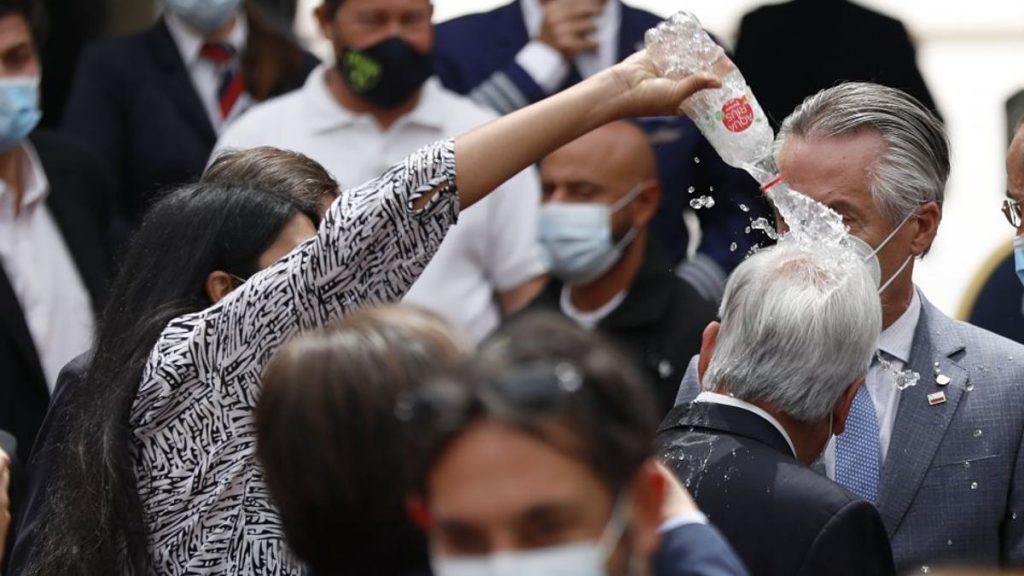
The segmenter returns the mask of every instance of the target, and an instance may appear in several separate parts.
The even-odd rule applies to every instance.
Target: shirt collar
[[[904,363],[908,363],[912,347],[914,336],[920,316],[921,308],[921,302],[915,287],[912,292],[912,299],[906,311],[892,324],[881,332],[878,341],[878,349]]]
[[[201,34],[183,21],[180,17],[169,11],[165,11],[163,17],[165,22],[184,63],[189,67],[200,59],[200,52],[205,40]],[[238,10],[236,16],[236,24],[224,43],[230,46],[239,54],[244,50],[248,33],[248,24],[244,10]]]
[[[35,148],[30,141],[26,140],[19,144],[23,152],[21,169],[24,192],[21,205],[21,213],[25,214],[32,208],[44,202],[49,194],[49,182]],[[6,182],[0,181],[0,204],[4,213],[13,213],[12,193]]]
[[[307,118],[310,123],[310,129],[316,133],[328,132],[362,122],[375,122],[369,114],[352,112],[336,100],[327,83],[327,74],[333,67],[322,63],[309,76],[302,89],[302,96],[305,101]],[[440,130],[444,128],[444,119],[449,111],[445,110],[442,89],[436,77],[432,77],[423,84],[418,105],[392,126],[392,130],[406,124],[416,124]]]
[[[732,396],[725,395],[708,391],[702,391],[693,401],[730,406],[751,412],[759,416],[769,422],[782,435],[790,449],[795,459],[797,456],[796,449],[789,435],[779,422],[767,412],[755,405]]]

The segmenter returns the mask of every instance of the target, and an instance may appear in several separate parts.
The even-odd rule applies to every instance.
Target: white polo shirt
[[[253,107],[226,130],[215,147],[214,156],[220,151],[267,145],[300,152],[320,162],[346,188],[368,181],[421,147],[446,137],[456,136],[495,118],[495,114],[444,88],[433,77],[424,85],[418,106],[384,132],[369,114],[356,114],[341,106],[329,91],[326,81],[327,66],[322,65],[311,74],[301,89]],[[458,224],[452,228],[433,260],[403,300],[437,312],[475,339],[482,338],[499,324],[501,313],[495,293],[511,289],[545,272],[537,239],[537,216],[540,200],[539,177],[533,167],[508,181],[485,199],[461,213]]]

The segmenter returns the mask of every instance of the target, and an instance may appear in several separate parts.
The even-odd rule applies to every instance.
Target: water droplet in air
[[[690,186],[687,191],[689,192],[687,193],[692,195],[695,191],[696,189],[694,186]]]
[[[951,546],[953,545],[953,541],[950,539],[951,540],[947,540],[947,546]]]
[[[765,217],[761,217],[751,221],[751,228],[763,231],[771,240],[778,240],[778,234]]]
[[[983,431],[979,429],[977,430],[975,430],[973,434],[974,437],[977,438],[981,437],[983,435]]]
[[[709,186],[709,192],[714,192],[714,186]]]
[[[974,390],[974,385],[973,383],[969,383],[965,388],[966,391],[969,392]]]
[[[695,164],[699,164],[700,162],[700,158],[698,157],[694,157],[694,162]]]
[[[979,485],[977,481],[971,483],[970,487],[972,490],[976,490],[977,489]]]
[[[964,464],[964,468],[970,468],[971,466],[970,462],[969,461],[965,461]]]
[[[730,252],[735,252],[738,248],[738,244],[734,242],[730,244]]]
[[[739,204],[739,207],[741,211],[746,213],[750,211],[750,209],[747,205],[743,204]]]
[[[746,227],[745,228],[745,234],[750,234],[751,230],[752,229],[748,226]]]
[[[698,210],[702,208],[710,208],[714,207],[715,203],[714,199],[709,196],[701,196],[690,200],[689,204],[694,210]]]
[[[1012,520],[1016,520],[1018,515],[1017,514],[1016,512],[1015,512],[1011,514],[1011,518]]]
[[[922,566],[921,568],[921,572],[924,573],[930,573],[930,567],[928,566]]]

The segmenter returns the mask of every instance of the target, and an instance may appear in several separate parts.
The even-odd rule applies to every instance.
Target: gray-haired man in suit
[[[777,150],[778,165],[792,187],[842,213],[853,234],[868,243],[879,259],[883,328],[875,357],[843,433],[825,450],[824,467],[830,477],[878,506],[890,537],[898,571],[947,564],[1024,566],[1024,346],[948,317],[931,305],[911,280],[915,260],[930,249],[940,223],[943,192],[949,172],[949,146],[940,122],[913,98],[900,91],[874,84],[846,83],[811,96],[782,124]],[[680,391],[680,400],[690,400],[699,390],[693,370]]]

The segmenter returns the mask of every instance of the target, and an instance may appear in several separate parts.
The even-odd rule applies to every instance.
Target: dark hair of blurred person
[[[652,458],[656,420],[653,400],[645,383],[630,362],[602,337],[547,315],[527,315],[498,332],[470,362],[413,396],[407,418],[419,441],[410,451],[418,460],[413,472],[419,486],[410,506],[411,512],[428,526],[435,575],[469,573],[469,565],[492,565],[498,558],[507,568],[532,566],[540,573],[540,558],[547,558],[543,565],[554,571],[556,559],[567,563],[592,562],[593,566],[576,565],[576,571],[605,570],[616,576],[645,565],[660,540],[657,530],[664,493],[663,479]],[[593,547],[583,558],[570,551]]]
[[[64,414],[67,437],[51,446],[56,469],[46,489],[48,498],[29,566],[29,574],[102,574],[124,565],[134,574],[145,574],[145,532],[131,456],[129,411],[154,344],[171,319],[204,309],[221,299],[246,278],[277,260],[297,244],[296,236],[310,236],[315,231],[311,222],[318,214],[301,212],[289,197],[252,187],[233,187],[209,183],[185,186],[170,193],[151,207],[126,254],[100,322],[95,350],[83,385],[69,389]]]
[[[207,168],[202,177],[203,182],[224,184],[228,185],[242,183],[267,190],[287,191],[294,201],[302,207],[304,213],[318,213],[322,216],[330,205],[338,196],[340,191],[338,183],[321,164],[298,152],[266,146],[249,149],[227,151],[217,156]],[[315,218],[314,224],[319,225],[321,218]]]
[[[256,411],[257,455],[263,466],[266,483],[279,510],[290,547],[319,576],[354,574],[396,575],[426,572],[429,568],[425,537],[408,519],[404,505],[407,437],[395,414],[396,400],[463,356],[463,347],[446,323],[432,313],[412,307],[394,306],[358,312],[321,331],[295,339],[277,353],[265,372],[262,395]]]

